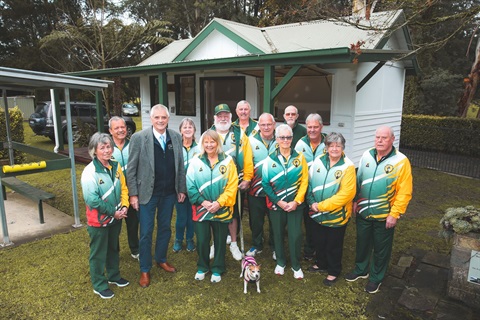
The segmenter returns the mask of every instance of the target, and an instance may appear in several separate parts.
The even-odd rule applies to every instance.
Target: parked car
[[[122,112],[124,116],[132,115],[133,116],[137,116],[139,115],[139,111],[138,107],[134,104],[128,103],[124,103],[122,106]]]
[[[55,142],[52,101],[38,102],[35,111],[29,118],[29,124],[35,134],[46,136]],[[73,136],[73,141],[77,142],[80,136],[78,129],[77,121],[80,121],[85,124],[96,126],[96,104],[91,102],[70,102],[71,112]],[[61,126],[61,130],[65,143],[67,140],[67,133],[66,110],[64,102],[60,102]],[[136,130],[136,123],[129,117],[123,117],[126,122],[128,134],[129,138]],[[108,122],[109,118],[105,107],[103,107],[104,121],[104,131],[108,133]]]

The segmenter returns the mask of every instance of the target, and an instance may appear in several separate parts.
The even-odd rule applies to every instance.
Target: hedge
[[[24,137],[23,116],[21,110],[17,106],[13,108],[9,108],[9,119],[11,139],[16,142],[24,143]],[[4,108],[0,108],[0,141],[5,142],[7,141],[6,134],[6,121]],[[14,150],[15,163],[24,163],[24,153]],[[0,152],[0,159],[9,159],[8,149],[2,149]]]
[[[403,115],[402,119],[400,147],[432,151],[436,151],[444,153],[457,154],[480,157],[480,119],[472,119],[453,117],[445,117],[418,115]]]

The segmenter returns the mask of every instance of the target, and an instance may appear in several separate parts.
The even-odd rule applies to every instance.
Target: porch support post
[[[64,150],[64,143],[68,142],[66,141],[65,141],[62,130],[62,123],[60,105],[60,94],[58,89],[52,89],[51,92],[51,96],[52,104],[54,104],[54,108],[51,108],[55,111],[53,112],[54,122],[54,135],[55,137],[57,150],[55,152]]]
[[[275,67],[271,65],[267,65],[265,66],[264,67],[264,95],[263,108],[263,112],[267,112],[273,114],[273,104],[274,104],[272,92],[275,82]]]
[[[300,65],[295,65],[297,66],[293,66],[272,91],[272,99],[274,99],[279,93],[288,83],[294,76],[302,66]]]
[[[159,103],[163,105],[168,107],[168,93],[167,76],[166,72],[160,72],[158,76],[158,85],[159,99]]]
[[[97,122],[96,120],[97,127],[97,131],[103,133],[104,131],[104,117],[103,110],[102,97],[102,93],[101,91],[97,91],[95,92],[96,102],[96,112]]]

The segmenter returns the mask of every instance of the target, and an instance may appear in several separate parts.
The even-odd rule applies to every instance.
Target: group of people
[[[211,273],[211,282],[220,282],[222,274],[226,271],[225,258],[228,244],[233,258],[240,261],[243,256],[237,243],[240,218],[245,200],[248,204],[251,247],[244,255],[255,256],[262,252],[266,236],[264,229],[265,219],[269,224],[269,243],[276,261],[275,274],[283,276],[288,262],[284,242],[287,233],[290,265],[294,278],[301,280],[304,276],[301,266],[302,243],[304,259],[313,261],[308,271],[327,273],[322,283],[332,287],[342,272],[343,238],[353,211],[356,215],[357,235],[355,269],[344,276],[347,281],[369,278],[365,290],[370,293],[377,292],[386,273],[392,249],[394,228],[398,219],[404,214],[412,195],[412,180],[410,162],[393,145],[395,137],[391,127],[382,126],[376,130],[374,147],[363,153],[356,174],[354,164],[344,153],[346,140],[341,133],[323,133],[322,117],[315,113],[307,115],[304,127],[298,123],[299,114],[296,106],[288,106],[284,112],[285,123],[277,126],[272,113],[262,113],[255,122],[251,117],[251,105],[243,99],[236,106],[237,120],[233,123],[230,107],[223,103],[214,108],[214,125],[202,134],[197,145],[195,122],[189,118],[182,119],[178,132],[167,127],[170,115],[167,106],[155,105],[150,111],[152,126],[134,134],[129,141],[126,137],[126,125],[121,117],[113,117],[110,121],[110,134],[97,133],[91,137],[89,152],[94,160],[83,170],[82,181],[90,240],[90,273],[94,292],[104,298],[111,298],[115,294],[108,287],[109,283],[122,287],[128,285],[128,281],[119,276],[119,237],[122,219],[126,220],[129,245],[132,257],[140,261],[140,287],[150,286],[153,257],[157,266],[168,272],[176,272],[176,268],[167,261],[167,251],[171,236],[171,222],[174,205],[176,209],[174,252],[182,251],[184,237],[187,251],[198,252],[196,280],[204,280],[207,273]],[[157,223],[155,250],[152,258],[152,239],[156,217]]]

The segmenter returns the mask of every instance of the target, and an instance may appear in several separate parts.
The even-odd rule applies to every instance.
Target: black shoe
[[[315,255],[316,254],[304,254],[304,259],[307,261],[312,261],[314,259]]]
[[[334,278],[336,279],[330,280],[326,278],[323,281],[323,283],[324,285],[329,287],[334,285],[334,284],[338,279],[338,277]]]
[[[381,283],[377,283],[371,282],[369,281],[366,286],[365,289],[366,292],[372,294],[373,294],[379,291],[379,290]]]
[[[360,275],[353,272],[346,274],[345,277],[346,281],[353,282],[361,278],[362,279],[367,279],[369,275],[368,273],[364,275]]]
[[[317,266],[318,265],[313,265],[308,268],[309,273],[310,272],[315,273],[319,272],[317,273],[326,273],[327,271],[326,269],[322,269]]]
[[[113,291],[109,289],[106,289],[99,292],[98,292],[95,290],[93,290],[95,294],[97,294],[103,299],[109,299],[114,297],[114,295]]]
[[[112,281],[108,281],[109,284],[114,284],[118,286],[119,287],[124,287],[129,285],[129,281],[123,278],[118,279],[120,280]]]

